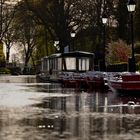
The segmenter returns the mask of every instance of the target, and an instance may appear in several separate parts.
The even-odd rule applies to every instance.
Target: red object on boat
[[[111,88],[112,89],[113,89],[120,92],[120,91],[123,92],[121,91],[127,92],[134,91],[132,92],[139,91],[140,91],[140,74],[134,73],[123,73],[120,75],[114,76],[114,77],[108,80],[109,85]]]

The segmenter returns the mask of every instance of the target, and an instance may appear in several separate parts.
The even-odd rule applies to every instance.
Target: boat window
[[[58,70],[61,70],[62,63],[62,59],[60,58],[58,58],[58,65],[57,63],[58,67]]]
[[[79,69],[80,71],[83,70],[81,71],[89,70],[89,58],[80,58],[79,61]]]
[[[67,71],[68,70],[76,70],[76,58],[65,58],[66,64]]]
[[[53,63],[53,67],[51,68],[56,69],[56,59],[52,59]]]
[[[47,69],[49,72],[49,61],[48,58],[46,64],[47,62]]]
[[[59,63],[58,65],[59,58],[55,58],[54,61],[55,59],[54,65],[54,69],[57,70],[59,69]]]
[[[49,69],[52,69],[53,65],[52,59],[50,59],[49,62]]]
[[[85,62],[86,66],[85,65],[87,71],[88,69],[89,71],[89,64],[90,66],[89,60],[90,62],[89,58],[86,58],[86,64]]]

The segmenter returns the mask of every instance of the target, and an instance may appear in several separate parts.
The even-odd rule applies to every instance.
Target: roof
[[[66,57],[64,56],[74,57],[72,56],[81,57],[93,57],[95,55],[93,53],[81,51],[75,51],[75,52],[63,53],[62,56]]]
[[[94,53],[87,52],[81,51],[75,51],[73,52],[63,53],[59,53],[53,54],[49,56],[43,57],[46,58],[54,58],[57,57],[55,58],[62,57],[94,57]]]

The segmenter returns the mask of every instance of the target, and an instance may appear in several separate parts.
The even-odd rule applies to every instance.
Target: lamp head
[[[72,39],[73,38],[77,35],[76,34],[73,30],[70,35],[71,35]]]
[[[105,24],[107,23],[108,18],[106,14],[103,14],[102,19],[102,23]]]
[[[128,0],[127,7],[128,11],[130,12],[134,12],[135,11],[136,3],[134,0]]]

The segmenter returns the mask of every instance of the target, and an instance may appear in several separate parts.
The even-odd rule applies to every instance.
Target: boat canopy
[[[45,57],[43,58],[51,58],[64,57],[94,57],[94,53],[87,52],[81,51],[75,51],[75,52],[61,53],[52,54],[52,55]]]

